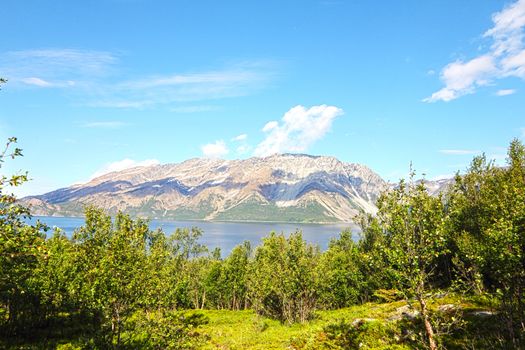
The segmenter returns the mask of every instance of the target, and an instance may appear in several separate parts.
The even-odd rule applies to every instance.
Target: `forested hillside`
[[[147,221],[119,213],[114,217],[95,207],[85,208],[86,223],[70,237],[39,224],[27,225],[28,209],[18,203],[9,190],[27,180],[26,175],[2,176],[0,183],[0,348],[118,349],[265,348],[257,339],[278,348],[319,349],[386,348],[390,349],[437,348],[525,348],[525,147],[516,139],[509,146],[507,167],[497,167],[483,156],[474,158],[467,172],[457,176],[452,187],[441,195],[431,196],[422,184],[412,176],[378,198],[378,215],[363,214],[359,217],[362,233],[361,239],[354,243],[349,232],[343,232],[325,251],[306,243],[298,231],[288,236],[270,232],[256,248],[247,243],[238,246],[224,259],[216,249],[198,244],[202,232],[197,228],[167,232],[149,230]],[[11,138],[0,161],[11,161],[21,155],[21,150],[13,147],[17,139]]]

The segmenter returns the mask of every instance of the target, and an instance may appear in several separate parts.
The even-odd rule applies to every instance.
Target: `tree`
[[[287,240],[282,234],[278,235],[272,232],[255,251],[255,256],[250,273],[249,287],[250,291],[250,299],[256,311],[264,315],[275,318],[283,322],[291,323],[296,322],[304,322],[310,319],[317,305],[317,278],[316,267],[319,256],[318,248],[306,243],[302,237],[301,232],[294,232]]]
[[[426,295],[431,288],[430,282],[437,265],[437,261],[446,251],[446,237],[444,227],[445,212],[441,196],[433,197],[428,194],[423,182],[416,184],[412,181],[416,174],[412,173],[408,185],[402,180],[397,188],[381,196],[378,202],[378,220],[384,231],[387,243],[387,256],[392,269],[397,287],[405,294],[407,301],[414,297],[419,304],[424,327],[430,349],[437,349],[434,329],[430,321],[429,311],[427,306]]]
[[[7,311],[7,320],[0,320],[1,323],[6,322],[10,330],[14,332],[21,327],[30,329],[33,321],[37,317],[38,295],[32,282],[32,277],[40,259],[45,258],[44,232],[47,228],[38,222],[32,225],[26,223],[31,217],[28,208],[20,204],[10,190],[28,181],[27,172],[10,176],[0,175],[0,303]],[[8,140],[4,149],[0,154],[0,170],[6,159],[14,159],[23,155],[21,149],[11,146],[18,141],[14,136]]]
[[[321,255],[320,261],[318,266],[319,272],[319,293],[320,303],[327,308],[338,308],[347,307],[362,301],[362,289],[364,281],[364,277],[361,270],[360,257],[358,246],[353,242],[351,232],[349,231],[343,231],[338,238],[330,241],[328,250]]]
[[[518,348],[523,346],[525,330],[525,177],[525,148],[519,140],[514,139],[508,148],[507,167],[497,167],[484,156],[474,158],[468,171],[464,176],[456,176],[455,184],[449,196],[450,218],[450,229],[458,235],[455,241],[457,255],[455,260],[457,268],[462,272],[461,277],[478,292],[485,290],[500,296],[502,303],[502,315],[504,315],[508,331],[514,347]]]
[[[60,229],[56,228],[52,237],[48,238],[45,242],[46,252],[45,259],[41,259],[35,271],[34,278],[40,292],[41,309],[47,318],[51,317],[55,317],[61,312],[75,312],[79,306],[74,293],[74,286],[73,282],[75,278],[74,273],[75,269],[74,262],[74,256],[75,248],[72,243]]]
[[[220,283],[223,287],[223,297],[227,307],[233,310],[238,310],[248,307],[247,289],[248,279],[248,272],[250,261],[251,251],[251,246],[249,241],[245,241],[244,243],[237,246],[232,250],[230,254],[225,260],[222,267]]]
[[[173,309],[177,307],[177,291],[175,287],[178,279],[177,260],[173,253],[173,248],[170,240],[163,231],[159,229],[150,233],[147,240],[147,258],[145,264],[142,268],[141,272],[144,276],[147,286],[143,292],[140,305],[148,311],[157,309]]]
[[[108,329],[109,338],[103,340],[109,344],[115,343],[116,347],[120,347],[121,335],[126,318],[139,308],[144,300],[144,295],[148,287],[148,277],[143,273],[143,269],[147,264],[147,243],[150,233],[147,222],[141,219],[133,220],[127,215],[118,212],[113,224],[110,216],[105,214],[103,210],[89,207],[85,209],[86,220],[85,225],[77,230],[73,236],[77,247],[76,263],[77,283],[80,292],[88,306],[101,316],[103,329],[102,334]]]
[[[177,229],[170,237],[170,243],[174,260],[172,267],[172,271],[176,277],[173,287],[176,292],[177,304],[182,307],[186,307],[203,308],[206,300],[206,291],[202,277],[205,272],[207,265],[207,259],[204,255],[208,251],[207,247],[197,242],[202,235],[202,230],[196,227],[191,228]]]
[[[359,224],[361,229],[360,238],[357,243],[359,254],[358,267],[360,272],[364,277],[360,294],[361,301],[365,302],[377,297],[384,299],[388,295],[387,300],[396,299],[398,292],[391,289],[395,287],[396,273],[392,268],[388,260],[389,243],[387,238],[385,229],[379,221],[378,217],[370,214],[361,213],[356,219]]]

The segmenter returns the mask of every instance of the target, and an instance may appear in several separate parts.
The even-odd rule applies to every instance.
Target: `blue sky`
[[[473,155],[483,152],[502,163],[507,145],[513,137],[525,138],[525,1],[468,0],[462,1],[345,1],[329,0],[307,1],[154,1],[150,0],[50,1],[3,0],[2,5],[2,39],[0,43],[0,76],[9,80],[0,93],[0,139],[17,136],[26,156],[3,167],[2,172],[28,170],[33,180],[18,191],[19,195],[36,194],[88,180],[94,175],[134,165],[177,162],[202,156],[232,159],[266,155],[276,152],[295,152],[334,156],[343,161],[364,163],[392,182],[407,174],[410,162],[429,179],[445,176],[466,168]]]

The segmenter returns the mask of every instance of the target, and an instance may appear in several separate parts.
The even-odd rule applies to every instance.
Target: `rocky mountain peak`
[[[276,154],[263,158],[256,157],[240,160],[227,160],[200,158],[193,158],[180,163],[137,167],[103,175],[88,182],[26,199],[34,208],[35,214],[46,215],[81,215],[83,206],[96,205],[113,212],[121,210],[137,215],[156,218],[208,220],[291,221],[327,222],[350,221],[360,211],[375,213],[375,203],[381,191],[388,189],[388,184],[378,175],[364,165],[342,162],[335,157],[300,154]]]

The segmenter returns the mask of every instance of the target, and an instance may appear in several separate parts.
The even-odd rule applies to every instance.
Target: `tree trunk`
[[[203,292],[201,307],[200,305],[200,309],[204,309],[204,307],[206,299],[206,291]]]
[[[120,315],[118,309],[117,310],[117,348],[120,348],[121,332],[121,322]]]
[[[113,348],[114,350],[115,348],[115,344],[113,342],[115,331],[116,326],[115,325],[115,320],[114,315],[112,315],[111,330],[111,339],[110,337],[111,344]]]
[[[417,298],[420,304],[421,310],[421,314],[423,319],[426,335],[427,335],[429,348],[432,350],[437,350],[437,346],[436,342],[434,338],[434,331],[431,324],[428,316],[428,312],[426,302],[423,298],[422,296],[418,296]]]

